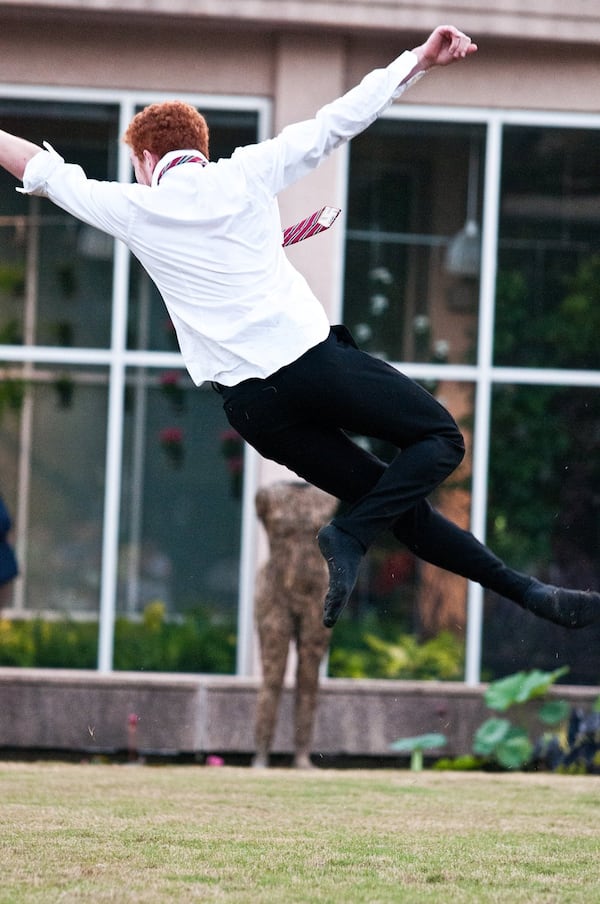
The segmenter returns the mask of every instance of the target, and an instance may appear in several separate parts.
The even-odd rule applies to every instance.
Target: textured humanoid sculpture
[[[306,483],[292,482],[279,482],[258,491],[256,498],[256,510],[269,538],[270,557],[259,573],[256,592],[255,613],[260,642],[263,678],[258,697],[255,727],[256,752],[253,761],[255,767],[267,767],[274,734],[290,643],[296,641],[297,663],[294,710],[294,767],[307,768],[311,767],[310,754],[317,700],[320,664],[328,648],[331,630],[322,625],[323,601],[328,585],[327,567],[316,542],[316,535],[320,527],[330,519],[337,505],[337,499]]]

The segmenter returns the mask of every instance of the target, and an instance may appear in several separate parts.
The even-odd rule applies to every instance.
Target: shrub
[[[334,636],[329,663],[329,672],[332,677],[379,678],[425,680],[431,679],[446,680],[462,680],[464,667],[464,649],[462,640],[449,632],[442,632],[433,638],[422,642],[413,634],[402,633],[391,640],[386,640],[359,625],[359,634],[352,637],[348,629],[339,639]]]
[[[178,621],[167,620],[165,605],[157,601],[146,606],[141,621],[118,616],[115,623],[114,666],[116,670],[136,670],[186,672],[232,673],[235,665],[236,633],[234,621],[216,624],[208,610],[198,609]],[[27,620],[0,620],[0,665],[27,667],[94,669],[97,663],[98,627],[97,622],[77,622],[68,618],[52,621],[39,619]]]

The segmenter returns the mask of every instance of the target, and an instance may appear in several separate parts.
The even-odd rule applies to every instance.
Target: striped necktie
[[[286,228],[283,233],[283,248],[294,244],[319,233],[329,228],[334,222],[340,212],[339,208],[328,206],[321,208],[308,217],[292,226]]]
[[[185,154],[174,158],[162,168],[158,176],[156,185],[158,185],[167,171],[179,165],[187,163],[199,163],[204,167],[208,162],[205,157],[191,154]]]
[[[331,206],[324,206],[306,218],[284,230],[282,243],[283,247],[298,243],[319,233],[331,227],[339,214],[341,209]],[[158,176],[156,184],[158,185],[166,172],[175,167],[187,163],[198,163],[204,166],[209,162],[205,157],[192,154],[183,154],[174,158],[162,168]]]

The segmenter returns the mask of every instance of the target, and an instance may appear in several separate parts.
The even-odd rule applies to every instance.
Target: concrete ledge
[[[492,4],[477,0],[391,0],[289,0],[285,4],[278,0],[230,0],[225,9],[222,0],[156,0],[151,4],[143,4],[138,0],[47,0],[1,0],[0,9],[8,13],[18,10],[19,16],[47,14],[62,18],[68,10],[70,17],[83,14],[88,21],[119,17],[128,21],[160,21],[166,17],[179,22],[228,24],[232,21],[269,28],[331,28],[348,31],[358,28],[397,32],[408,28],[419,31],[428,30],[439,21],[457,21],[461,27],[479,36],[497,36],[521,39],[525,36],[548,42],[558,40],[576,44],[597,42],[600,31],[600,13],[592,0],[572,0],[566,5],[545,0],[529,0],[525,3],[517,3],[513,0],[497,0]]]
[[[252,754],[254,710],[259,681],[231,676],[132,673],[0,668],[0,749],[99,753],[114,753],[128,749],[128,719],[132,713],[138,717],[136,745],[139,754],[171,756],[185,754]],[[474,731],[490,713],[483,700],[484,686],[473,688],[459,682],[326,679],[322,681],[314,735],[313,752],[329,756],[377,757],[390,756],[389,744],[396,738],[441,730],[449,740],[444,753],[453,756],[470,752]],[[293,753],[293,688],[284,689],[273,751],[276,755]],[[572,687],[563,685],[550,692],[578,706],[588,706],[598,697],[598,687]]]

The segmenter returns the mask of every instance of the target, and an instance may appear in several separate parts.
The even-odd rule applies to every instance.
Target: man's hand
[[[436,66],[445,66],[457,61],[463,59],[477,51],[477,45],[473,43],[469,37],[452,25],[443,25],[436,28],[424,43],[413,50],[419,59],[419,70],[425,71]]]

